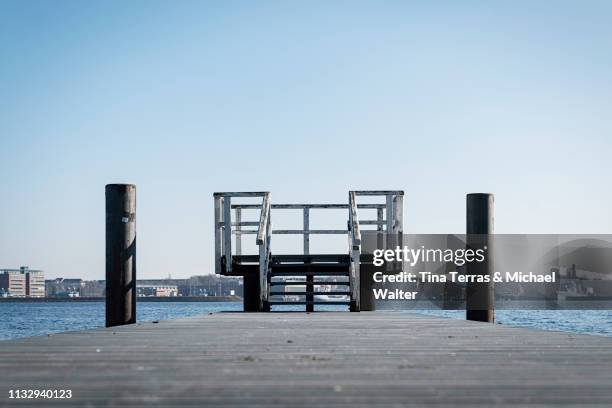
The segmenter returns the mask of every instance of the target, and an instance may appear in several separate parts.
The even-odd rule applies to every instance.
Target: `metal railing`
[[[360,310],[360,274],[361,252],[361,237],[360,226],[358,216],[357,205],[354,191],[349,191],[349,215],[348,227],[350,232],[349,239],[350,269],[350,274],[349,278],[351,291],[351,308],[356,311]]]
[[[268,297],[269,295],[268,280],[269,265],[271,257],[271,252],[270,248],[272,231],[270,212],[270,193],[265,193],[262,204],[256,242],[259,247],[259,268],[260,296],[260,307],[268,308]],[[239,237],[237,241],[241,240]]]
[[[361,247],[361,225],[374,225],[382,237],[384,231],[388,234],[401,234],[403,227],[403,191],[349,191],[349,204],[271,204],[270,192],[223,192],[214,194],[215,206],[215,270],[217,274],[227,275],[232,273],[233,254],[241,259],[253,262],[259,261],[260,298],[263,305],[267,303],[269,295],[268,283],[271,258],[271,238],[272,234],[287,235],[303,235],[303,255],[310,255],[310,236],[317,234],[330,234],[347,235],[349,242],[351,298],[359,311]],[[310,209],[348,209],[347,229],[310,229]],[[283,229],[273,230],[271,223],[271,211],[278,209],[302,209],[303,229]],[[242,235],[256,234],[256,243],[259,248],[259,256],[242,256]],[[259,221],[242,221],[242,211],[246,209],[259,209]],[[385,196],[385,203],[357,203],[357,196]],[[232,203],[232,199],[241,197],[262,197],[261,204],[242,204]],[[359,209],[376,209],[376,220],[360,220],[358,214]],[[232,248],[232,236],[236,237],[235,248]],[[257,229],[243,229],[243,227],[257,227]],[[232,221],[232,209],[235,213]]]
[[[349,232],[350,275],[351,285],[351,296],[353,303],[351,306],[355,311],[360,311],[361,263],[362,248],[361,231],[360,225],[376,225],[376,229],[379,240],[383,239],[383,231],[388,236],[400,236],[403,232],[403,191],[369,191],[359,190],[349,192],[349,220],[348,224]],[[357,196],[380,196],[385,197],[385,204],[357,204]],[[358,211],[361,208],[377,208],[377,220],[359,220]],[[379,246],[383,245],[379,242]]]
[[[224,275],[232,273],[232,255],[242,255],[241,235],[246,234],[257,234],[256,243],[260,246],[265,245],[269,250],[270,242],[269,235],[271,235],[270,208],[270,192],[218,192],[214,194],[215,230],[215,273]],[[242,214],[240,210],[241,206],[232,205],[232,198],[244,198],[247,197],[262,197],[262,203],[249,208],[261,208],[259,221],[242,221]],[[257,226],[257,230],[243,230],[242,226]],[[232,235],[236,235],[236,247],[232,252]],[[235,209],[235,221],[232,221],[232,209]]]

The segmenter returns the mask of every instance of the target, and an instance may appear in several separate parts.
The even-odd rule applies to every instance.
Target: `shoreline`
[[[236,296],[201,296],[197,297],[185,296],[177,296],[175,297],[137,297],[137,303],[140,302],[238,302],[243,300],[242,297]],[[4,298],[0,297],[0,303],[4,302],[9,303],[44,303],[67,302],[105,302],[105,297],[86,297],[64,298],[57,297],[35,298],[24,298],[10,297]]]

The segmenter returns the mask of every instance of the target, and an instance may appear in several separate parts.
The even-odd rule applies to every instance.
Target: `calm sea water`
[[[0,302],[0,340],[95,328],[104,326],[104,302],[72,302],[33,303],[21,302]],[[521,326],[547,330],[556,330],[597,335],[612,336],[612,311],[602,310],[497,310],[496,321],[501,324]],[[137,321],[142,322],[200,315],[220,311],[242,311],[242,302],[140,302],[137,309]],[[459,311],[423,310],[417,312],[443,317],[464,319],[465,312]],[[343,310],[333,306],[324,308],[328,310]]]
[[[495,310],[495,317],[496,323],[506,325],[526,327],[547,330],[563,331],[575,333],[608,336],[612,336],[612,311],[608,310]],[[423,310],[418,313],[420,313],[450,318],[465,319],[465,311]]]
[[[47,303],[9,302],[2,301],[0,305],[0,339],[7,339],[23,337],[44,335],[54,333],[104,327],[105,323],[105,302],[51,302]],[[220,311],[237,311],[242,310],[242,302],[139,302],[137,308],[137,321],[141,322],[159,320],[163,320],[200,315]]]

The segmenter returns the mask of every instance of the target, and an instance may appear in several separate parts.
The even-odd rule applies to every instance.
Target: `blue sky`
[[[274,202],[345,202],[348,189],[405,189],[405,231],[419,233],[455,233],[465,231],[465,193],[495,192],[497,233],[612,233],[611,190],[612,163],[612,3],[605,1],[462,1],[415,2],[401,1],[243,1],[116,1],[5,1],[0,1],[0,197],[0,268],[26,264],[46,271],[48,276],[104,278],[104,184],[129,181],[138,185],[139,277],[188,276],[212,271],[212,195],[213,191],[271,190]]]

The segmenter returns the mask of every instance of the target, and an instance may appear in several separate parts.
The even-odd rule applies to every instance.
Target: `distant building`
[[[20,270],[10,270],[6,269],[1,271],[0,276],[0,291],[4,297],[26,297],[26,279],[25,275],[20,272]]]
[[[242,278],[234,277],[228,277],[216,275],[201,275],[197,276],[193,276],[188,279],[188,292],[190,296],[242,296],[243,294],[243,282]]]
[[[171,297],[178,296],[178,287],[175,285],[137,285],[137,296],[144,297],[154,296],[157,297]]]
[[[201,275],[192,277],[185,279],[139,279],[136,285],[141,287],[150,286],[176,286],[177,290],[177,296],[226,296],[233,295],[242,296],[243,290],[242,278],[229,277],[214,275]]]
[[[242,278],[213,275],[201,275],[183,279],[138,279],[137,284],[137,296],[171,297],[176,296],[243,296],[243,283]],[[20,276],[16,276],[12,281],[14,286],[13,293],[20,293],[19,288],[23,286],[23,293],[30,293],[30,296],[41,296],[40,281],[44,283],[44,293],[50,298],[105,297],[105,280],[93,280],[89,281],[78,278],[61,278],[43,280],[42,271],[27,270],[30,272],[41,272],[40,274],[32,273],[28,275],[24,272],[25,276],[30,276],[30,281],[33,286],[28,290],[25,283],[19,284]],[[0,296],[3,296],[2,287],[0,284]],[[7,296],[8,288],[3,295]],[[11,296],[27,296],[26,294]]]
[[[83,285],[83,280],[79,278],[58,278],[54,279],[44,281],[45,285],[48,298],[49,297],[80,297]]]
[[[105,297],[105,280],[94,280],[92,281],[83,281],[81,288],[81,297]]]
[[[18,269],[0,269],[0,296],[7,297],[45,297],[45,287],[44,272],[40,270],[33,270],[26,266],[23,266]]]
[[[43,271],[37,270],[33,270],[25,269],[26,281],[26,297],[45,297],[45,282],[44,275]]]

